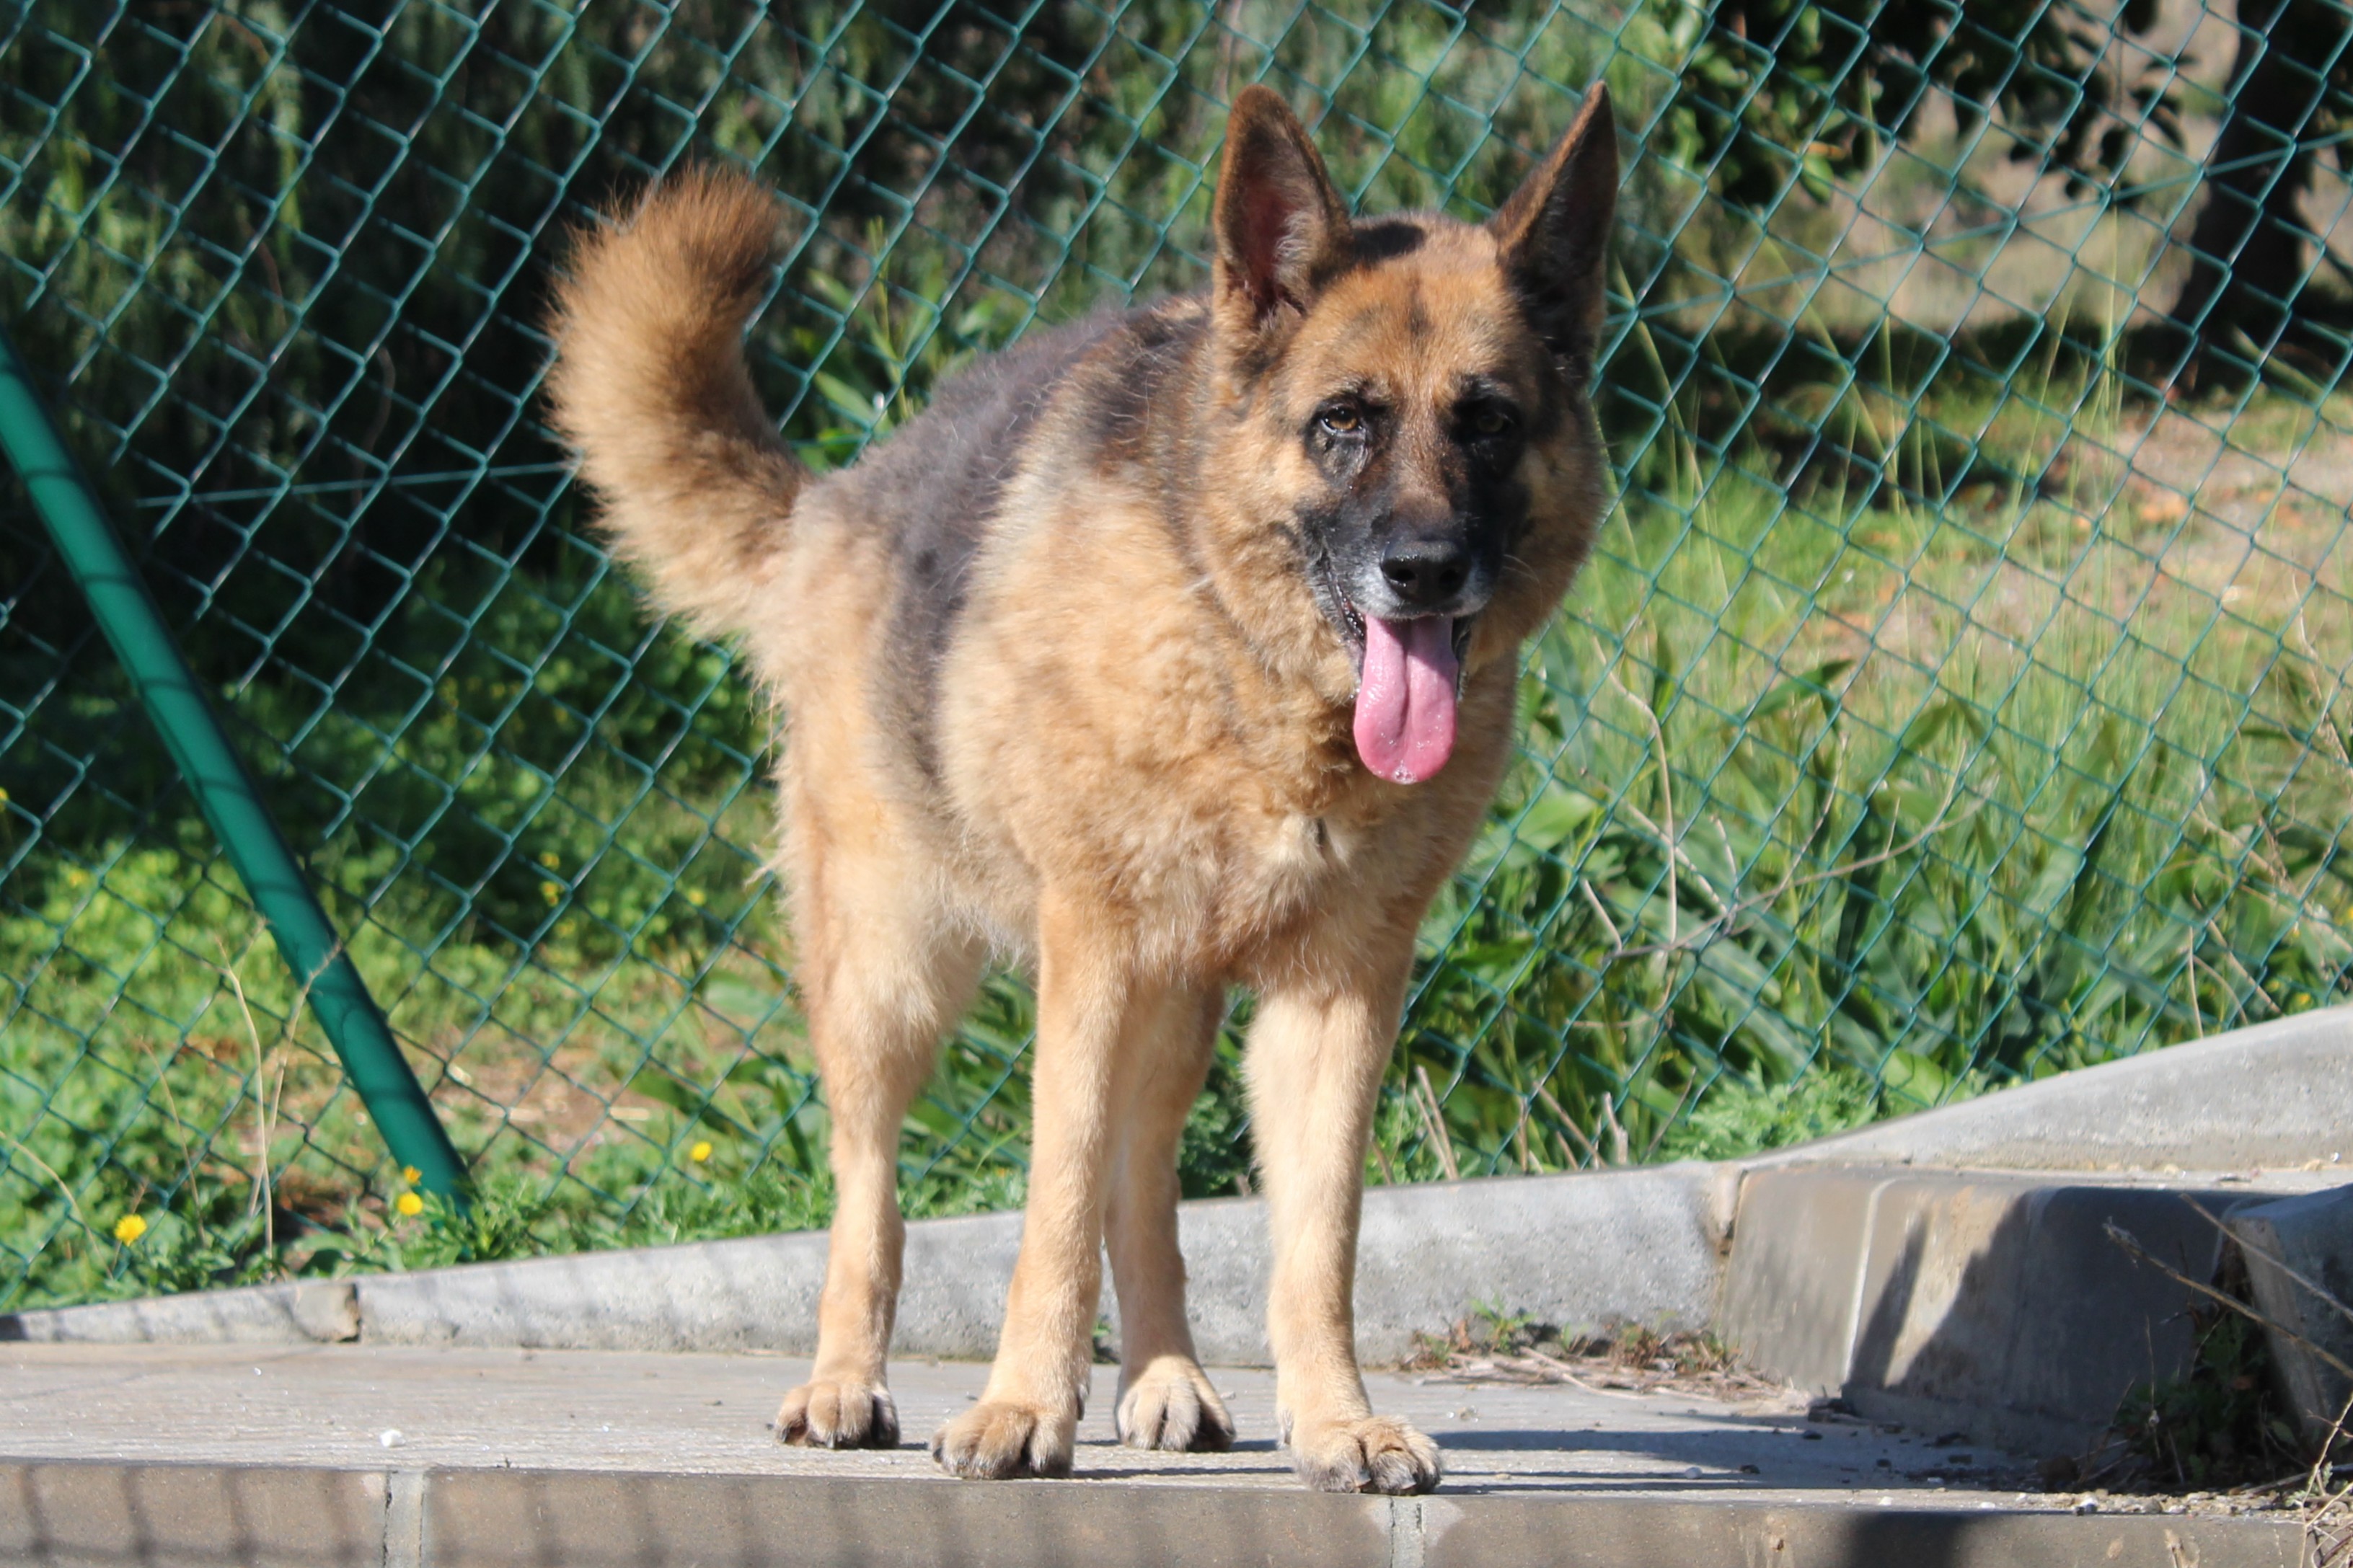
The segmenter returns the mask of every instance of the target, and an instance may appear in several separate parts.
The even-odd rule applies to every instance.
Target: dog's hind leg
[[[1400,1494],[1429,1491],[1440,1477],[1440,1454],[1430,1439],[1400,1419],[1375,1415],[1363,1385],[1354,1342],[1353,1294],[1365,1161],[1377,1089],[1394,1044],[1410,950],[1410,927],[1385,959],[1361,953],[1334,961],[1330,976],[1293,976],[1262,992],[1245,1050],[1255,1149],[1269,1205],[1274,1253],[1268,1327],[1277,1368],[1278,1425],[1300,1478],[1317,1489]]]
[[[984,956],[976,945],[940,925],[925,869],[881,845],[879,833],[862,853],[839,841],[800,846],[795,928],[811,1038],[831,1120],[831,1160],[837,1195],[819,1314],[818,1350],[810,1381],[786,1394],[775,1426],[779,1441],[825,1447],[893,1447],[900,1440],[897,1415],[886,1385],[886,1363],[900,1284],[904,1227],[897,1199],[897,1160],[903,1116],[932,1069],[942,1032],[971,999]]]
[[[1176,1233],[1177,1151],[1187,1119],[1207,1073],[1224,1005],[1222,985],[1172,994],[1151,1023],[1123,1047],[1113,1091],[1119,1121],[1106,1212],[1106,1240],[1119,1303],[1122,1373],[1115,1423],[1122,1441],[1135,1447],[1222,1452],[1233,1442],[1234,1424],[1198,1363],[1186,1313],[1186,1277]]]

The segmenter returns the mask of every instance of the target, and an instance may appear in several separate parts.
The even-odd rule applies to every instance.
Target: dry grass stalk
[[[1443,1121],[1441,1106],[1424,1066],[1417,1063],[1415,1068],[1414,1103],[1423,1124],[1426,1141],[1431,1148],[1447,1180],[1460,1180],[1459,1163]]]
[[[1458,1321],[1442,1334],[1419,1334],[1417,1350],[1405,1366],[1429,1373],[1428,1381],[1451,1384],[1526,1385],[1567,1384],[1617,1398],[1675,1393],[1735,1404],[1786,1393],[1781,1384],[1742,1370],[1734,1351],[1709,1333],[1682,1331],[1663,1334],[1643,1327],[1624,1328],[1613,1335],[1560,1337],[1546,1326],[1483,1315]]]
[[[1599,1099],[1603,1122],[1611,1139],[1611,1163],[1623,1167],[1631,1163],[1629,1135],[1618,1118],[1613,1096],[1606,1091]]]
[[[2172,1268],[2146,1248],[2133,1234],[2109,1220],[2103,1226],[2108,1238],[2139,1260],[2145,1262],[2179,1285],[2241,1314],[2266,1331],[2304,1347],[2347,1378],[2353,1379],[2353,1365],[2301,1334],[2211,1284],[2200,1282]],[[2315,1288],[2316,1291],[2343,1310],[2343,1305]]]
[[[2297,1507],[2306,1535],[2306,1561],[2310,1568],[2353,1568],[2353,1475],[2337,1485],[2331,1456],[2339,1451],[2347,1439],[2348,1417],[2353,1417],[2353,1394],[2341,1407],[2306,1479]]]
[[[271,1158],[276,1102],[282,1102],[285,1066],[283,1050],[275,1053],[277,1067],[275,1091],[265,1087],[272,1054],[264,1047],[242,981],[234,966],[224,963],[220,969],[237,1003],[254,1056],[253,1097],[255,1104],[258,1148],[248,1215],[258,1209],[263,1220],[265,1250],[275,1252],[275,1200]]]
[[[1535,1091],[1536,1099],[1556,1118],[1556,1135],[1572,1168],[1601,1164],[1599,1149],[1543,1085],[1539,1085]],[[1581,1160],[1569,1146],[1568,1140],[1572,1135],[1585,1152]]]

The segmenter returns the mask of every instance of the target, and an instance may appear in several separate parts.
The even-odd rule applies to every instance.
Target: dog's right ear
[[[1277,92],[1255,83],[1238,95],[1229,116],[1214,210],[1214,311],[1219,327],[1248,339],[1261,336],[1304,314],[1320,290],[1348,264],[1352,247],[1351,222],[1320,156],[1297,119]]]

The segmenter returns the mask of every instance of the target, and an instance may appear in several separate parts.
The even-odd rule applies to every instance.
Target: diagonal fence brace
[[[110,525],[95,490],[74,460],[9,334],[0,329],[0,447],[23,478],[37,511],[121,662],[229,861],[248,891],[395,1160],[419,1172],[418,1185],[462,1204],[466,1169],[373,999],[138,574]]]

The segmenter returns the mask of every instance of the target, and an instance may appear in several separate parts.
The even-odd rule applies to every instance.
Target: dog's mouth
[[[1450,759],[1456,737],[1456,712],[1472,617],[1428,616],[1392,620],[1366,615],[1342,589],[1328,557],[1319,562],[1316,588],[1322,609],[1354,654],[1360,672],[1352,728],[1360,761],[1376,775],[1403,784],[1416,784],[1437,775]]]

